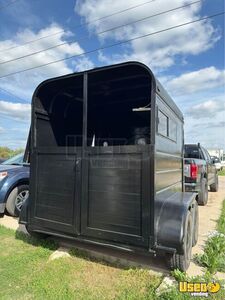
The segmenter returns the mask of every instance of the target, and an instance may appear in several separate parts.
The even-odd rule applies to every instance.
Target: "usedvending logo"
[[[190,293],[192,297],[193,296],[203,297],[207,297],[211,294],[214,294],[218,292],[219,291],[221,287],[219,283],[215,282],[208,283],[202,282],[197,282],[199,283],[193,282],[185,282],[181,281],[183,282],[179,282],[179,291],[182,293]]]

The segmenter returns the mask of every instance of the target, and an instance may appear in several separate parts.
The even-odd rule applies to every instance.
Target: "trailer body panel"
[[[183,115],[150,70],[144,65],[134,61],[122,64],[85,71],[47,80],[38,86],[32,99],[32,119],[29,148],[31,163],[30,198],[25,204],[19,220],[33,231],[68,237],[89,242],[121,247],[151,253],[160,248],[170,252],[182,251],[183,237],[187,213],[192,206],[194,199],[193,194],[183,194]]]

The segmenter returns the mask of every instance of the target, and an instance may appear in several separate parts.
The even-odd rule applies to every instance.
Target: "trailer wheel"
[[[184,272],[187,270],[190,264],[191,259],[192,247],[192,234],[193,228],[192,219],[190,211],[189,211],[187,215],[187,221],[186,230],[184,235],[184,239],[183,254],[174,253],[173,255],[169,254],[166,256],[167,262],[168,265],[171,270],[178,269]]]
[[[193,225],[192,242],[192,247],[193,247],[197,244],[198,240],[199,230],[199,211],[198,204],[196,201],[194,211]]]
[[[198,204],[202,206],[205,206],[207,204],[208,200],[208,183],[206,178],[202,178],[200,185],[201,185],[200,191],[198,195]]]
[[[215,179],[215,183],[211,184],[210,187],[210,191],[213,192],[217,192],[218,190],[218,176],[216,173]]]
[[[30,236],[35,238],[38,239],[45,239],[49,236],[48,235],[43,233],[37,232],[34,231],[30,229],[28,225],[25,226],[27,231]]]

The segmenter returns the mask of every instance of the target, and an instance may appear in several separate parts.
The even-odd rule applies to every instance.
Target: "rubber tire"
[[[47,234],[33,231],[30,229],[28,225],[25,225],[27,231],[30,236],[35,238],[38,239],[45,239],[49,236]]]
[[[198,195],[198,200],[197,200],[199,205],[204,206],[207,204],[208,200],[208,185],[207,180],[206,178],[202,178],[201,183],[201,187],[200,191]]]
[[[178,269],[183,272],[185,272],[188,268],[190,264],[191,259],[192,243],[192,233],[193,229],[192,218],[190,211],[189,211],[187,215],[187,221],[184,239],[184,253],[182,254],[175,253],[173,254],[167,254],[166,257],[168,267],[172,270],[177,269]]]
[[[21,192],[25,190],[29,190],[29,186],[27,185],[20,185],[16,187],[15,187],[10,193],[7,199],[6,204],[6,209],[9,214],[14,217],[18,217],[20,213],[20,211],[16,208],[15,203],[17,195]]]
[[[196,202],[195,204],[193,221],[193,225],[192,240],[192,247],[193,247],[197,244],[198,240],[199,232],[199,212],[198,203]]]
[[[218,176],[216,173],[215,183],[211,184],[210,187],[210,191],[213,192],[217,192],[218,190],[218,186],[219,188],[218,183]]]

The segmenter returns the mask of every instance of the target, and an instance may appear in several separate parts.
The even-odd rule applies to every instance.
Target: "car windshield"
[[[23,159],[24,157],[24,153],[21,153],[3,162],[2,165],[22,165],[24,164]]]

